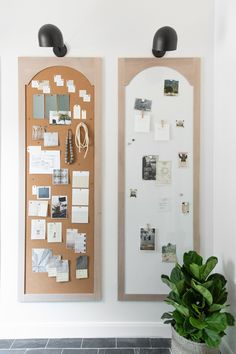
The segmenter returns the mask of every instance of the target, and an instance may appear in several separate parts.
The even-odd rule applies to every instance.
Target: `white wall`
[[[0,337],[108,336],[169,335],[168,329],[160,325],[160,316],[167,307],[162,303],[153,303],[117,302],[117,142],[117,57],[136,57],[151,56],[152,39],[156,30],[163,25],[169,25],[175,28],[179,37],[178,50],[168,56],[202,56],[202,104],[201,215],[202,249],[204,254],[211,254],[213,249],[212,222],[212,182],[213,144],[212,111],[213,95],[212,91],[213,71],[213,0],[150,0],[145,2],[134,0],[66,0],[42,0],[38,1],[16,0],[1,0],[0,23],[0,48],[2,80],[2,93],[1,116],[2,121],[1,142],[2,155],[1,178],[2,188],[1,197],[1,284],[0,307]],[[18,303],[17,298],[18,220],[18,145],[18,87],[17,56],[52,56],[51,48],[38,48],[37,39],[38,28],[45,23],[52,23],[59,26],[70,49],[68,56],[104,56],[103,127],[103,296],[103,300],[98,303]]]
[[[236,114],[235,93],[236,71],[236,43],[235,39],[236,27],[235,18],[236,8],[236,4],[234,0],[228,0],[223,2],[220,0],[216,0],[216,6],[215,49],[215,111],[214,166],[214,252],[220,259],[219,271],[224,273],[228,283],[230,310],[236,317],[236,257],[235,253],[236,247],[236,219],[235,215],[236,187],[236,154]],[[229,329],[226,341],[234,354],[236,351],[236,327]]]

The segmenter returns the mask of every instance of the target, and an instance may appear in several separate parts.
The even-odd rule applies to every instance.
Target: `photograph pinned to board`
[[[52,255],[49,259],[47,267],[48,277],[56,277],[57,275],[57,267],[58,261],[62,260],[61,259],[61,255]]]
[[[189,167],[189,154],[186,152],[179,152],[178,155],[178,167],[181,168],[185,168]]]
[[[179,128],[184,128],[185,126],[185,121],[183,120],[176,120],[176,127]]]
[[[72,188],[89,188],[89,171],[73,171],[72,174]]]
[[[86,206],[72,206],[72,223],[88,223],[89,211],[88,207]]]
[[[172,180],[172,162],[170,161],[159,161],[158,159],[157,164],[157,173],[156,178],[158,186],[159,185],[166,185],[171,184]]]
[[[32,140],[36,141],[38,140],[42,140],[44,139],[45,127],[38,125],[33,125],[32,128]]]
[[[188,202],[183,202],[182,201],[181,208],[182,213],[186,215],[190,213],[190,203]]]
[[[158,159],[158,156],[156,155],[147,155],[149,156],[144,156],[142,160],[142,179],[145,180],[156,180],[156,167]]]
[[[51,249],[43,248],[33,248],[32,251],[32,271],[41,273],[42,272],[47,272],[47,267],[49,260],[52,255],[52,251]]]
[[[167,122],[163,120],[160,121],[162,122],[155,123],[155,127],[154,138],[155,141],[169,141],[170,139],[170,124]]]
[[[58,132],[45,132],[44,135],[44,146],[47,147],[54,147],[59,145]]]
[[[45,219],[32,219],[31,222],[31,240],[44,240],[46,237],[46,223]]]
[[[55,195],[57,196],[52,196],[51,203],[51,218],[56,219],[62,219],[67,218],[67,211],[68,207],[67,196],[61,196]]]
[[[70,125],[71,123],[71,111],[49,111],[49,124],[52,125]]]
[[[134,109],[137,110],[146,112],[150,112],[151,110],[152,104],[152,100],[139,98],[136,98],[135,100]]]
[[[37,198],[38,200],[45,199],[51,199],[51,186],[37,186]]]
[[[137,198],[137,194],[138,190],[136,189],[130,189],[130,198]]]
[[[76,260],[76,279],[84,279],[88,278],[88,256],[82,255],[84,256],[79,256]]]
[[[177,96],[179,93],[179,81],[173,80],[164,80],[164,95],[167,96]]]
[[[55,185],[67,185],[69,182],[69,176],[68,169],[53,169],[52,178],[52,184]]]
[[[155,228],[151,228],[148,226],[145,228],[141,228],[140,231],[140,250],[150,251],[154,251],[155,249],[155,244],[156,230]]]
[[[29,200],[28,215],[29,216],[46,217],[47,217],[48,211],[48,201],[41,201]]]
[[[60,222],[48,222],[47,225],[47,241],[50,243],[61,243],[62,241],[62,223]]]
[[[69,280],[69,261],[67,260],[61,260],[57,261],[56,279],[56,282],[68,282]]]
[[[177,262],[176,251],[176,245],[174,244],[169,243],[165,246],[164,244],[162,247],[162,262],[169,263],[175,263]]]
[[[149,113],[144,113],[142,112],[144,111],[135,113],[134,127],[134,131],[137,133],[149,133],[150,131],[150,124],[151,120],[150,115]]]

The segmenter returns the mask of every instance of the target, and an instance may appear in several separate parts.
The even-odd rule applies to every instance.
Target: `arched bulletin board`
[[[19,58],[19,94],[20,166],[20,297],[21,301],[65,301],[96,300],[100,299],[100,245],[101,187],[100,183],[101,161],[100,157],[101,97],[101,58]],[[80,137],[83,143],[87,129],[89,140],[88,147],[80,150],[75,143],[75,136]]]
[[[199,162],[200,140],[200,58],[141,59],[131,59],[121,58],[119,62],[119,205],[118,226],[119,237],[118,244],[119,252],[118,267],[119,271],[118,282],[118,300],[140,301],[163,300],[167,291],[166,287],[161,280],[161,274],[169,274],[176,260],[181,262],[183,253],[192,249],[199,250]]]

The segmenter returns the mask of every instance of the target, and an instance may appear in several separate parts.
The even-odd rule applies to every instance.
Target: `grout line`
[[[84,337],[83,339],[82,337],[81,342],[80,348],[83,348],[83,343]]]
[[[61,354],[63,354],[64,349],[62,347],[61,352]]]
[[[49,337],[45,346],[45,349],[48,347],[49,339]]]
[[[15,341],[15,339],[13,339],[13,341],[9,349],[10,350],[11,350],[13,345]]]
[[[118,340],[119,339],[115,338],[115,348],[117,348]]]

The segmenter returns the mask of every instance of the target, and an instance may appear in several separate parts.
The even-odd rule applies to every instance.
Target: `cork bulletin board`
[[[122,301],[161,301],[165,299],[167,290],[161,279],[161,275],[170,273],[176,261],[182,262],[183,253],[192,249],[199,250],[199,184],[200,144],[200,58],[120,58],[118,63],[119,67],[119,133],[118,212],[118,299]]]
[[[100,113],[101,77],[101,60],[97,58],[65,58],[61,59],[51,58],[19,58],[19,88],[20,122],[20,137],[21,181],[20,181],[22,193],[20,200],[20,211],[21,215],[20,230],[21,241],[20,248],[21,267],[20,272],[20,298],[24,301],[75,301],[100,299],[100,217],[101,213],[100,202],[100,135],[101,117]],[[72,219],[72,184],[74,172],[85,173],[89,174],[87,206],[81,208],[87,208],[88,220],[79,222]],[[49,277],[47,272],[34,264],[35,252],[42,249],[69,262],[68,280],[59,282],[55,276]],[[38,148],[47,153],[54,152],[59,155],[59,167],[54,168],[53,173],[37,173],[32,170],[30,153]],[[38,186],[49,186],[50,196],[46,196],[48,204],[45,217],[32,215],[30,209],[30,202],[45,200],[37,193]],[[76,229],[81,234],[85,234],[85,249],[82,254],[67,246],[67,229]],[[75,143],[76,128],[81,121],[87,126],[89,139],[88,153],[84,159],[86,149],[79,150]],[[44,238],[38,239],[32,238],[32,220],[40,220],[45,224]],[[80,255],[87,256],[86,277],[76,277],[76,260]],[[60,224],[60,242],[49,242],[48,225],[52,223]],[[72,137],[72,144],[74,160],[71,164],[66,163],[66,139],[69,133]],[[66,210],[65,215],[53,214],[53,197],[66,201],[63,206]],[[53,175],[57,169],[66,169],[67,179],[66,184],[56,184]],[[70,111],[70,117],[61,124],[57,119],[53,120],[50,109],[61,112]],[[42,136],[46,133],[57,133],[58,141],[57,146],[45,146],[45,141]],[[79,117],[75,112],[75,108],[78,104],[80,108]],[[35,127],[40,127],[42,135],[38,132],[35,136]],[[85,132],[81,129],[81,140],[85,138]]]

